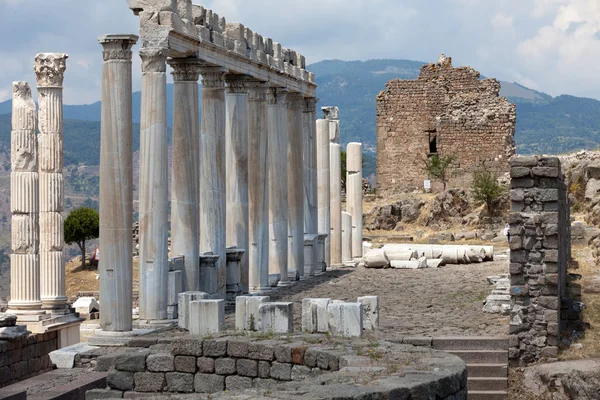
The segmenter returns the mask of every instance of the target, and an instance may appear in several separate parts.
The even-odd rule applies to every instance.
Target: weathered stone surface
[[[236,374],[236,360],[232,358],[219,358],[215,360],[215,373],[219,375],[231,375]]]
[[[227,376],[225,379],[225,387],[227,391],[240,390],[249,388],[253,387],[253,382],[252,378],[239,376]]]
[[[0,313],[0,328],[7,327],[11,327],[16,325],[17,320],[17,316],[9,314],[6,314]]]
[[[259,327],[263,332],[284,333],[289,333],[293,332],[293,303],[265,303],[260,305],[259,310]]]
[[[205,340],[203,346],[204,356],[209,357],[224,357],[227,352],[227,347],[228,341],[226,340],[217,339],[213,340]]]
[[[180,372],[191,373],[195,373],[197,368],[196,361],[196,356],[175,356],[174,359],[174,363],[175,371]]]
[[[244,359],[238,359],[236,362],[237,375],[254,378],[258,376],[258,361],[254,360]]]
[[[194,375],[190,373],[171,372],[165,374],[167,387],[167,390],[171,392],[190,393],[194,391]]]
[[[115,369],[120,371],[139,372],[144,372],[146,368],[146,357],[152,352],[148,349],[139,350],[129,351],[125,353],[118,356],[115,361]]]
[[[114,371],[115,370],[108,372],[107,379],[107,385],[112,389],[120,390],[125,391],[134,389],[134,372]]]
[[[205,357],[199,357],[197,360],[198,372],[201,373],[211,374],[215,372],[215,361],[213,358]]]
[[[164,388],[166,384],[165,377],[165,373],[139,372],[134,373],[135,390],[139,392],[161,392]]]
[[[270,372],[271,378],[279,380],[288,381],[292,379],[291,375],[292,373],[292,364],[288,363],[273,362],[271,366]]]
[[[598,387],[600,384],[600,360],[596,359],[568,361],[539,365],[526,368],[524,373],[523,388],[533,395],[543,398],[551,398],[559,400],[576,399],[593,399],[597,394]]]
[[[171,351],[173,355],[196,356],[203,356],[203,340],[196,338],[176,338],[171,342],[172,351]]]
[[[146,362],[146,366],[148,371],[155,372],[171,372],[175,370],[174,363],[174,356],[170,354],[162,353],[158,354],[151,354],[147,356]]]
[[[196,392],[205,393],[215,393],[223,391],[225,388],[225,376],[216,375],[210,374],[196,373],[194,380],[194,388]]]

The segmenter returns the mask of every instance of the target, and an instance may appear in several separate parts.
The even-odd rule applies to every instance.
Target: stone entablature
[[[427,176],[423,160],[436,153],[441,156],[456,155],[458,159],[455,170],[457,176],[450,180],[450,185],[469,185],[472,171],[483,167],[498,174],[509,172],[508,160],[514,153],[514,136],[516,120],[516,106],[499,96],[500,84],[496,79],[480,79],[480,73],[470,67],[453,68],[450,58],[441,57],[439,63],[424,65],[417,80],[393,80],[387,83],[385,88],[377,97],[377,194],[390,194],[422,189]]]

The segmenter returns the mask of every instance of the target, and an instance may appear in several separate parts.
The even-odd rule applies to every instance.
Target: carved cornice
[[[146,72],[155,73],[166,72],[166,62],[168,54],[168,49],[158,47],[154,48],[150,47],[143,47],[139,52],[142,62],[142,73],[148,73]]]
[[[131,61],[132,57],[132,48],[137,42],[139,36],[133,35],[106,35],[98,38],[99,43],[103,46],[103,61]]]
[[[38,87],[62,87],[63,83],[64,75],[66,68],[66,60],[69,55],[62,53],[41,53],[36,55],[35,59],[34,68]]]
[[[193,58],[183,58],[181,59],[169,59],[168,64],[172,67],[173,71],[171,73],[173,77],[175,82],[198,82],[200,74],[200,70],[202,65],[199,59]]]
[[[318,99],[316,98],[304,98],[303,107],[303,113],[315,113],[316,115],[316,104],[318,103]]]
[[[249,101],[266,101],[267,93],[269,86],[268,82],[254,81],[248,81],[247,84],[248,88],[249,98],[248,96]]]
[[[203,89],[225,89],[225,78],[226,70],[220,67],[203,67],[200,71],[202,78],[202,83]]]
[[[288,109],[293,110],[302,110],[303,108],[304,99],[302,95],[294,92],[295,93],[290,93],[287,97],[287,105]]]
[[[227,86],[227,93],[238,94],[248,94],[248,77],[241,75],[226,75],[225,79]]]
[[[284,88],[269,88],[267,92],[267,103],[270,105],[286,105],[287,101],[288,90]]]

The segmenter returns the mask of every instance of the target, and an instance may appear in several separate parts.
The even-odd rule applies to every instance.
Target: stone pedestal
[[[330,239],[331,265],[342,264],[342,241],[341,200],[341,152],[340,145],[336,143],[330,143],[330,212],[331,228]]]
[[[104,331],[132,331],[132,285],[133,277],[132,254],[133,247],[132,238],[133,191],[132,152],[132,47],[137,41],[138,37],[134,35],[106,35],[100,37],[99,41],[103,48],[104,63],[102,73],[102,106],[100,176],[100,248],[105,250],[99,263],[100,298],[103,299],[100,323]]]
[[[352,215],[352,258],[358,258],[362,257],[362,231],[363,227],[362,214],[363,192],[362,181],[363,177],[362,170],[362,143],[349,143],[347,146],[347,164],[346,187],[346,197],[347,211]]]
[[[236,297],[243,295],[243,287],[241,281],[241,266],[246,250],[234,247],[230,247],[226,249],[227,271],[226,296],[226,300],[231,303],[235,302]]]
[[[198,83],[200,62],[195,58],[169,60],[169,65],[173,68],[174,88],[172,149],[172,165],[171,222],[171,254],[175,256],[183,256],[185,260],[185,267],[182,271],[183,275],[183,291],[195,291],[199,289],[199,168],[199,125]]]
[[[235,321],[236,331],[258,331],[259,311],[260,304],[261,305],[270,301],[270,296],[239,296],[236,298]]]
[[[293,303],[289,302],[281,302],[277,303],[264,303],[259,306],[259,327],[262,332],[280,334],[289,333],[293,333]]]
[[[67,309],[65,291],[65,264],[63,252],[64,244],[64,222],[61,214],[64,210],[63,146],[63,104],[62,100],[63,90],[62,86],[66,64],[67,55],[58,53],[41,53],[36,56],[34,68],[36,75],[38,88],[39,120],[38,126],[40,134],[38,138],[39,154],[39,185],[40,269],[40,289],[42,308],[55,311]]]
[[[227,246],[233,246],[243,249],[248,249],[249,238],[248,175],[248,154],[249,150],[248,141],[249,120],[248,93],[245,77],[238,75],[227,75],[226,80],[227,85],[226,104],[226,135],[225,140],[226,162],[226,207],[227,223],[226,242]],[[239,282],[243,293],[248,293],[249,288],[248,277],[248,254],[243,252],[239,264]],[[228,267],[227,276],[227,292],[229,301],[230,287],[230,275]]]
[[[287,166],[288,138],[287,109],[286,105],[287,91],[279,88],[270,88],[267,97],[268,105],[267,110],[268,130],[268,179],[269,201],[269,274],[279,273],[281,278],[279,285],[284,286],[290,283],[288,276],[288,171]]]
[[[168,258],[168,156],[166,106],[166,61],[168,50],[161,48],[141,48],[140,53],[142,60],[142,86],[140,136],[139,212],[139,304],[141,320],[167,320]]]
[[[346,212],[342,212],[342,262],[348,262],[352,261],[352,246],[353,236],[352,227],[353,223],[352,219],[352,215]]]
[[[304,231],[308,234],[318,234],[318,193],[317,170],[317,149],[316,126],[316,108],[317,98],[305,98],[303,104],[303,173],[304,195]]]
[[[325,235],[324,240],[324,261],[328,266],[330,263],[330,241],[329,237],[330,231],[330,174],[329,121],[322,119],[316,121],[316,126],[317,132],[316,136],[317,144],[317,195],[318,205],[317,209],[318,221],[318,234]]]
[[[202,79],[202,120],[200,142],[200,252],[211,252],[219,257],[217,261],[213,273],[208,276],[201,276],[201,287],[215,287],[216,292],[221,298],[225,298],[226,284],[226,195],[225,191],[226,183],[226,160],[225,137],[226,127],[224,70],[217,67],[206,67],[201,69]],[[209,279],[215,282],[202,282],[202,279]]]
[[[304,277],[304,204],[303,161],[303,117],[302,110],[304,100],[302,96],[296,93],[288,95],[287,113],[288,133],[287,165],[288,171],[288,233],[289,237],[288,258],[288,268],[292,270],[297,270],[299,276]]]
[[[269,270],[269,201],[268,178],[268,167],[269,163],[267,121],[267,107],[266,98],[267,84],[262,82],[249,82],[249,101],[248,176],[249,210],[249,245],[248,249],[249,275],[249,292],[262,292],[270,289],[268,280]]]
[[[324,273],[327,269],[328,265],[326,261],[327,247],[327,241],[328,235],[324,234],[318,234],[318,262],[316,270],[314,275],[320,275]]]
[[[310,277],[315,275],[319,261],[319,240],[318,242],[319,235],[311,234],[304,234],[304,275],[301,279]]]
[[[214,254],[210,252],[205,253],[201,253],[199,257],[200,273],[200,291],[207,293],[213,296],[218,296],[219,294],[217,291],[217,278],[216,280],[218,263],[220,256]]]
[[[191,335],[205,336],[220,332],[224,327],[224,300],[199,300],[190,302],[189,330]]]

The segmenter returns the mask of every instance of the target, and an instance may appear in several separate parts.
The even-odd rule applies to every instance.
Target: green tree
[[[450,155],[441,157],[437,154],[432,155],[434,156],[424,159],[424,169],[428,174],[430,178],[438,180],[442,182],[444,192],[446,189],[448,180],[452,175],[451,169],[452,165],[457,159],[456,155]]]
[[[64,226],[65,242],[68,244],[76,243],[80,248],[82,255],[82,267],[85,268],[86,258],[86,249],[85,244],[86,240],[94,239],[99,237],[99,213],[93,209],[85,207],[80,207],[73,210],[68,216],[65,221]]]
[[[341,157],[340,155],[341,163],[341,179],[342,191],[346,191],[347,171],[347,152],[343,150],[341,150]],[[365,165],[365,159],[363,155],[362,160],[362,166],[364,169]]]
[[[471,187],[471,194],[476,204],[485,204],[489,216],[493,215],[498,202],[505,192],[505,188],[499,184],[496,177],[492,172],[484,170],[480,170],[475,172],[474,171]]]

